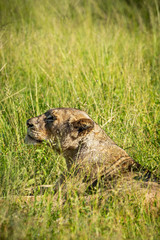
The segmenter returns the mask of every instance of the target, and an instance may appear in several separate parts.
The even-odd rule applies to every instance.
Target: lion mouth
[[[33,144],[34,145],[42,143],[42,140],[38,140],[32,137],[28,134],[27,134],[24,140],[25,144]]]

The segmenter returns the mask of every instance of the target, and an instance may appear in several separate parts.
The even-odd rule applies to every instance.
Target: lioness
[[[110,181],[112,179],[116,179],[119,175],[124,176],[134,171],[131,170],[139,169],[140,165],[133,160],[123,149],[116,145],[114,141],[107,136],[103,129],[100,128],[98,124],[93,121],[85,112],[77,109],[69,108],[56,108],[49,110],[45,113],[39,116],[27,120],[27,134],[25,138],[25,143],[30,144],[39,144],[43,142],[43,141],[47,141],[54,149],[60,153],[62,153],[66,160],[68,171],[72,167],[73,163],[77,166],[76,169],[76,174],[83,172],[85,180],[89,182],[93,185],[97,183],[97,179],[103,177],[106,181]]]

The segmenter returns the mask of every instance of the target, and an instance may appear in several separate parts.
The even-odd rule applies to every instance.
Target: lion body
[[[37,117],[32,118],[27,121],[28,128],[25,143],[30,144],[39,144],[44,141],[48,141],[52,148],[63,155],[65,157],[67,166],[69,172],[73,165],[76,166],[76,173],[79,173],[79,177],[83,172],[83,179],[86,179],[91,185],[96,183],[98,178],[103,178],[108,182],[112,179],[118,179],[119,176],[123,176],[124,179],[129,179],[134,175],[132,171],[140,169],[141,166],[137,163],[121,148],[109,137],[106,134],[102,128],[96,123],[83,111],[77,109],[67,108],[60,108],[58,109],[51,109],[45,113]],[[62,183],[62,179],[59,182],[60,185]]]

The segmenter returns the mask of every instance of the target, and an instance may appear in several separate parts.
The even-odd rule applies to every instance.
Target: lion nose
[[[28,119],[26,123],[28,128],[29,127],[31,127],[29,128],[34,127],[34,125],[31,119],[29,119],[29,121]]]

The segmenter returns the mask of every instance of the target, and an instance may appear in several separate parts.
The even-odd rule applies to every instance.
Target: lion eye
[[[50,115],[50,116],[47,117],[46,121],[48,122],[52,122],[57,119],[56,118],[56,117]]]

